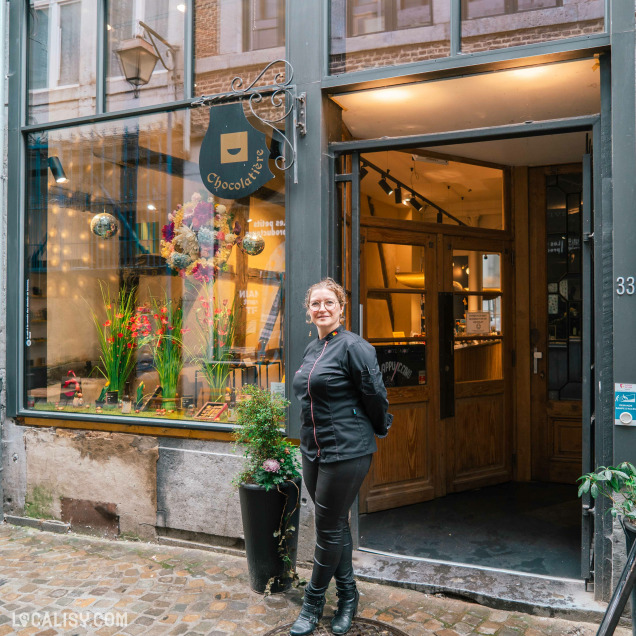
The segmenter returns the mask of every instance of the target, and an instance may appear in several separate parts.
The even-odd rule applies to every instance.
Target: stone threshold
[[[584,580],[553,577],[445,562],[384,553],[363,549],[354,552],[354,565],[357,577],[362,580],[418,590],[430,594],[438,594],[473,601],[491,608],[521,612],[533,615],[596,623],[600,623],[608,605],[595,600],[593,592],[586,591]],[[629,626],[632,622],[624,617],[620,623]]]

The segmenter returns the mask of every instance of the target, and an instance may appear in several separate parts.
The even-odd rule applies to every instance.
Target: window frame
[[[277,28],[277,43],[272,47],[254,47],[253,42],[253,31],[251,27],[254,20],[254,3],[260,0],[242,0],[242,20],[243,42],[243,52],[262,51],[283,46],[285,46],[285,37],[286,33],[285,28],[286,21],[285,0],[274,0],[277,5],[276,30]]]

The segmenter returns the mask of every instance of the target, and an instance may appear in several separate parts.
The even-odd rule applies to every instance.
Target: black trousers
[[[311,583],[312,592],[320,593],[326,590],[332,577],[336,578],[336,584],[340,585],[353,582],[352,541],[348,517],[349,510],[371,465],[372,454],[346,460],[322,464],[317,458],[313,462],[302,456],[303,476],[306,487],[315,505],[316,542]]]

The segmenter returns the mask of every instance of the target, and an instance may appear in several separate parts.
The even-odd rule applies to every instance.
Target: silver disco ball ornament
[[[242,249],[247,255],[255,256],[261,253],[265,247],[265,240],[261,235],[255,232],[249,232],[244,235],[241,244]]]
[[[90,222],[90,228],[92,233],[96,236],[103,239],[109,239],[117,234],[119,227],[115,217],[108,213],[104,212],[95,215]]]

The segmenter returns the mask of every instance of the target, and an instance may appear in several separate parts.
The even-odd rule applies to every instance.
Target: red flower
[[[167,313],[168,310],[167,307],[163,306],[165,307],[161,307],[161,313]]]
[[[130,349],[134,348],[133,347],[133,343],[129,343],[131,342],[127,343],[127,347]]]
[[[115,338],[113,337],[109,337],[107,340],[107,342],[111,344],[115,342]]]
[[[121,338],[123,338],[124,334],[120,332],[119,334],[118,332],[118,337]]]
[[[108,320],[102,325],[105,327],[110,327],[112,323],[110,322],[112,321]]]

